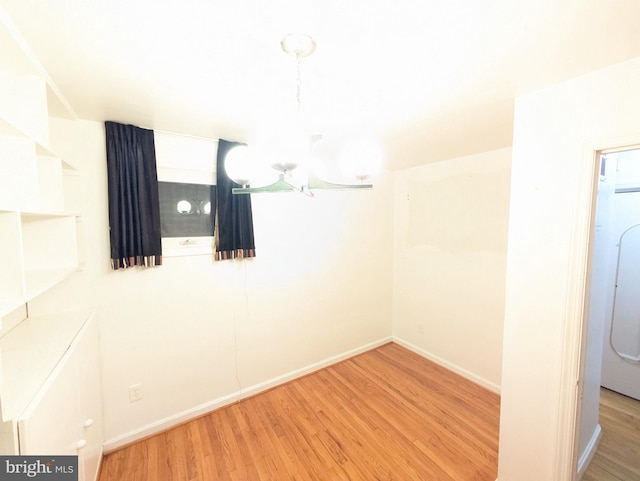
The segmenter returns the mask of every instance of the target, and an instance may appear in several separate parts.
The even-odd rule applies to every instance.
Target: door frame
[[[591,291],[591,277],[594,249],[593,250],[600,167],[600,155],[640,148],[640,136],[629,136],[606,139],[583,144],[582,159],[584,166],[581,170],[577,185],[576,213],[572,232],[570,268],[574,275],[569,276],[566,318],[577,322],[565,322],[562,379],[564,388],[559,407],[561,422],[558,429],[558,454],[556,465],[556,479],[576,480],[578,472],[579,450],[579,441],[584,374],[588,333],[588,326]]]

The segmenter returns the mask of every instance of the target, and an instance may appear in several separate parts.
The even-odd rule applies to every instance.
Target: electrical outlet
[[[136,383],[138,384],[130,385],[129,388],[129,402],[134,402],[143,399],[143,392],[142,383]]]
[[[423,330],[423,325],[422,323],[418,323],[418,332],[421,336],[422,335],[424,331]]]

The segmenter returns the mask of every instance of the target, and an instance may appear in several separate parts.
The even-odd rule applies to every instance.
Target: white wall
[[[36,302],[33,309],[66,308],[81,305],[96,306],[100,325],[105,403],[105,430],[107,450],[275,383],[391,338],[393,186],[387,173],[380,176],[373,191],[319,192],[313,200],[294,193],[252,195],[257,257],[251,260],[214,262],[210,255],[164,259],[163,267],[110,271],[109,260],[106,167],[103,124],[82,121],[72,134],[82,143],[75,154],[81,159],[86,195],[85,217],[87,244],[86,269]],[[128,402],[128,385],[142,382],[145,399],[132,403]]]
[[[400,342],[495,391],[500,389],[507,241],[509,188],[511,149],[502,149],[404,170],[396,174],[395,200],[395,221],[393,334]]]
[[[640,59],[636,59],[518,98],[516,106],[513,153],[503,357],[499,475],[500,481],[527,481],[571,479],[575,472],[576,450],[574,444],[579,366],[587,264],[587,249],[590,233],[597,150],[640,142]]]

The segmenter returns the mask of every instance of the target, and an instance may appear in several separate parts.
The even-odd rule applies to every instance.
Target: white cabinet
[[[0,15],[0,115],[0,267],[0,320],[14,310],[59,282],[75,271],[79,266],[76,227],[80,217],[77,210],[80,205],[77,170],[65,159],[56,154],[50,146],[56,139],[50,137],[49,104],[60,104],[47,82],[47,76],[23,43],[16,40],[12,31],[6,24],[8,20]]]
[[[100,359],[97,341],[97,326],[94,321],[87,330],[88,341],[79,343],[77,357],[79,361],[77,365],[79,386],[79,418],[82,424],[82,439],[87,443],[80,451],[80,471],[84,470],[84,481],[93,481],[97,476],[103,453],[103,443],[104,439],[102,411],[102,385],[100,372]]]
[[[79,481],[92,481],[96,479],[102,455],[103,434],[102,423],[102,398],[97,325],[93,315],[82,312],[57,314],[56,331],[49,327],[54,319],[50,316],[27,319],[0,340],[1,365],[2,369],[0,400],[6,434],[2,433],[5,446],[10,438],[14,448],[11,454],[38,455],[79,455]]]
[[[80,481],[91,481],[96,478],[102,452],[102,399],[96,322],[92,314],[84,312],[65,312],[33,317],[29,315],[29,302],[78,270],[79,264],[77,226],[81,224],[82,191],[79,172],[69,159],[62,158],[52,146],[62,147],[77,160],[77,152],[68,148],[74,139],[61,126],[61,118],[73,125],[74,115],[27,44],[20,37],[4,10],[0,5],[0,454],[79,454]]]

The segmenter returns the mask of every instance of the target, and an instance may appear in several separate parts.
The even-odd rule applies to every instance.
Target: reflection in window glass
[[[191,213],[192,207],[191,203],[188,201],[183,199],[183,200],[178,201],[177,206],[177,210],[180,214],[187,215]]]
[[[168,182],[158,182],[159,190],[161,229],[162,237],[200,237],[213,236],[214,230],[214,224],[215,202],[215,186],[211,185]]]

